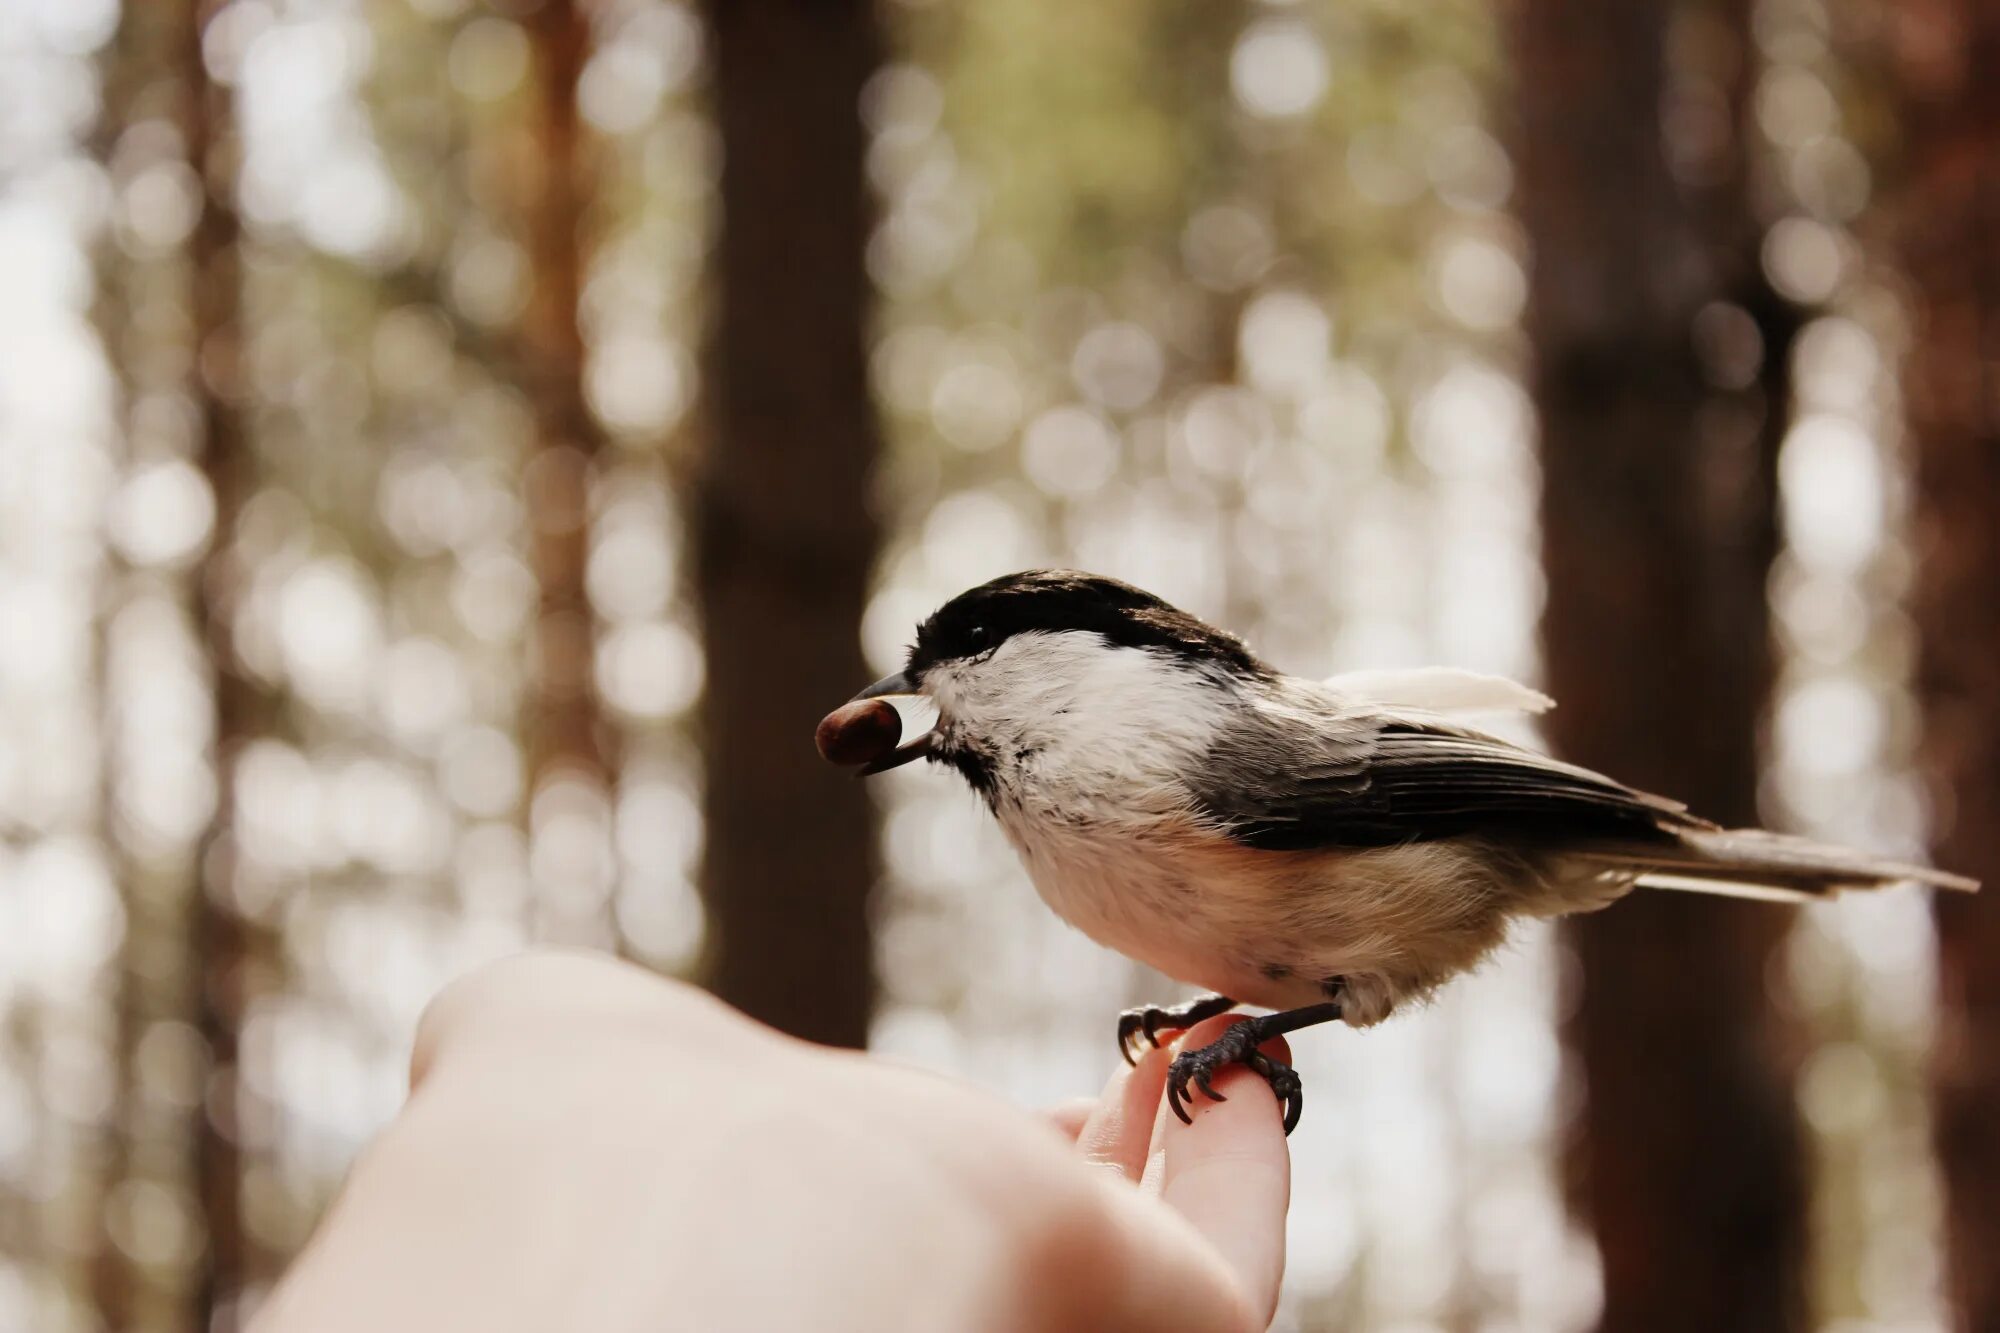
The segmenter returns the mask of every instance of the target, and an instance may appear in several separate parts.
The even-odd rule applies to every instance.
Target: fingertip
[[[1155,1111],[1162,1100],[1168,1057],[1167,1050],[1148,1048],[1135,1065],[1118,1065],[1097,1101],[1095,1109],[1075,1137],[1077,1148],[1089,1163],[1114,1169],[1129,1180],[1139,1180],[1153,1135]]]
[[[1075,1097],[1044,1109],[1043,1116],[1065,1139],[1075,1142],[1100,1104],[1099,1099],[1090,1097]]]
[[[1181,1034],[1168,1048],[1170,1057],[1189,1051],[1196,1051],[1220,1039],[1231,1026],[1252,1020],[1249,1015],[1230,1013],[1207,1020]],[[1245,1077],[1269,1093],[1269,1086],[1261,1076],[1239,1064],[1229,1066],[1211,1076],[1211,1082],[1224,1096],[1212,1099],[1196,1087],[1189,1087],[1188,1104],[1196,1111],[1234,1098],[1233,1087]],[[1278,1034],[1259,1044],[1258,1050],[1267,1057],[1287,1065],[1291,1064],[1291,1050],[1284,1034]],[[1277,1107],[1275,1095],[1258,1101]],[[1187,1116],[1179,1116],[1180,1123],[1191,1124]]]
[[[1253,1307],[1268,1316],[1275,1309],[1284,1260],[1284,1221],[1289,1202],[1290,1158],[1279,1103],[1263,1076],[1240,1064],[1218,1071],[1211,1080],[1228,1100],[1216,1103],[1196,1091],[1191,1099],[1192,1124],[1185,1124],[1161,1112],[1155,1123],[1155,1158],[1146,1175],[1162,1199],[1188,1220],[1227,1262]],[[1216,1040],[1242,1016],[1230,1015],[1198,1025],[1177,1044],[1191,1051]],[[1259,1046],[1271,1058],[1289,1063],[1289,1048],[1280,1037]]]

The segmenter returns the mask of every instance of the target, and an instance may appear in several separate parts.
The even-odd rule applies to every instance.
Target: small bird
[[[1444,668],[1353,673],[1318,682],[1279,673],[1230,635],[1125,582],[1070,570],[1032,570],[1000,577],[956,597],[919,625],[903,671],[870,685],[821,726],[824,753],[842,730],[881,737],[883,700],[920,695],[938,715],[922,736],[850,744],[840,757],[876,774],[920,758],[955,769],[988,804],[1046,904],[1093,940],[1208,993],[1182,1005],[1126,1010],[1116,1032],[1123,1054],[1241,1004],[1274,1010],[1171,1062],[1166,1097],[1189,1124],[1190,1086],[1219,1101],[1210,1079],[1231,1062],[1257,1069],[1283,1103],[1286,1134],[1298,1124],[1304,1098],[1296,1072],[1257,1050],[1270,1037],[1334,1019],[1365,1028],[1475,965],[1500,944],[1511,921],[1599,910],[1640,886],[1802,901],[1905,881],[1970,892],[1975,880],[1763,830],[1725,830],[1670,801],[1467,727],[1466,714],[1545,711],[1552,700],[1512,681]]]

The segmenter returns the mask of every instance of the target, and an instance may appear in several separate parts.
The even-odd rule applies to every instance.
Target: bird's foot
[[[1128,1064],[1135,1064],[1147,1046],[1157,1048],[1160,1044],[1159,1033],[1185,1030],[1206,1019],[1228,1011],[1236,1006],[1234,1000],[1218,994],[1210,994],[1173,1007],[1143,1006],[1124,1010],[1118,1018],[1117,1037],[1121,1053]]]
[[[1196,1050],[1182,1052],[1170,1063],[1165,1092],[1174,1114],[1186,1124],[1194,1123],[1187,1107],[1193,1101],[1190,1085],[1215,1102],[1227,1099],[1211,1085],[1215,1075],[1231,1064],[1244,1064],[1266,1079],[1283,1110],[1283,1130],[1288,1136],[1300,1121],[1303,1107],[1302,1084],[1293,1068],[1260,1052],[1257,1047],[1274,1037],[1316,1023],[1334,1021],[1341,1016],[1339,1001],[1250,1018],[1229,1027],[1215,1042]]]

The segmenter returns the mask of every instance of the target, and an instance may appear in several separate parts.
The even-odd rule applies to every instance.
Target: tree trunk
[[[534,177],[522,189],[532,284],[521,327],[519,369],[534,410],[537,429],[526,494],[533,562],[540,589],[533,710],[529,726],[534,776],[539,780],[562,768],[601,784],[607,779],[603,739],[592,677],[592,616],[584,584],[588,550],[588,482],[600,439],[583,394],[584,348],[578,317],[583,271],[581,231],[589,192],[575,94],[588,47],[589,21],[572,0],[549,0],[528,19],[534,54],[535,109],[527,158]]]
[[[1913,340],[1904,374],[1908,418],[1915,445],[1918,569],[1914,607],[1920,643],[1917,683],[1926,718],[1924,755],[1933,793],[1934,851],[1940,865],[1980,878],[1987,887],[1979,896],[1941,895],[1937,898],[1942,1012],[1936,1056],[1938,1148],[1946,1190],[1950,1283],[1959,1329],[2000,1332],[2000,968],[2000,83],[2000,7],[1970,0],[1949,0],[1903,16],[1896,52],[1905,144],[1900,251],[1913,305]]]
[[[880,59],[878,21],[868,0],[708,0],[716,110],[723,154],[715,320],[709,350],[709,445],[697,483],[695,560],[706,650],[705,755],[710,984],[721,997],[762,1020],[814,1039],[852,1046],[865,1042],[874,989],[867,900],[878,868],[871,806],[861,785],[818,762],[810,739],[817,719],[867,681],[857,635],[879,537],[867,487],[879,440],[865,362],[870,293],[862,258],[871,223],[858,95]]]
[[[594,681],[595,619],[585,585],[590,543],[590,491],[602,440],[584,394],[584,344],[578,316],[584,269],[583,229],[592,178],[578,117],[577,86],[590,46],[590,21],[576,0],[547,0],[526,19],[533,49],[534,110],[524,162],[531,173],[522,190],[531,285],[519,332],[517,364],[534,412],[537,433],[523,479],[531,558],[538,586],[530,703],[526,726],[529,760],[528,800],[556,781],[574,781],[607,796],[613,780],[612,735],[604,722]]]
[[[198,460],[215,499],[213,540],[197,576],[196,613],[214,675],[216,803],[214,818],[202,840],[189,923],[194,1022],[210,1060],[205,1105],[195,1116],[193,1152],[196,1196],[208,1234],[191,1290],[195,1328],[220,1332],[238,1327],[237,1300],[258,1274],[254,1242],[245,1227],[242,1204],[243,1158],[237,1132],[242,1090],[239,1059],[241,1029],[258,964],[252,926],[233,907],[237,851],[232,834],[237,757],[257,729],[261,693],[237,659],[233,643],[234,617],[245,579],[231,549],[238,516],[253,486],[251,451],[236,403],[241,363],[239,228],[234,206],[238,145],[229,89],[208,80],[202,56],[202,28],[227,0],[184,0],[179,57],[188,159],[206,182],[202,212],[188,242],[195,357],[190,392],[201,413]]]
[[[1518,0],[1511,12],[1521,122],[1519,207],[1536,254],[1528,310],[1544,464],[1545,642],[1551,691],[1560,701],[1549,730],[1560,753],[1733,825],[1756,822],[1757,741],[1773,673],[1764,580],[1776,547],[1772,486],[1790,324],[1739,284],[1755,273],[1753,225],[1718,226],[1721,199],[1694,197],[1669,168],[1661,137],[1667,4]],[[1804,1166],[1791,1084],[1797,1057],[1765,998],[1765,975],[1790,917],[1768,906],[1643,892],[1573,929],[1583,992],[1566,1035],[1581,1069],[1586,1102],[1568,1164],[1579,1203],[1594,1228],[1604,1265],[1604,1329],[1780,1331],[1804,1326]],[[1730,296],[1768,320],[1763,374],[1735,393],[1717,393],[1693,332],[1698,312]]]
[[[133,857],[118,815],[120,702],[115,685],[112,622],[131,591],[132,571],[114,544],[101,551],[104,572],[93,629],[95,687],[99,720],[98,834],[118,886],[125,922],[111,981],[113,1094],[103,1139],[89,1284],[92,1312],[102,1328],[117,1330],[139,1327],[145,1275],[117,1243],[114,1211],[119,1205],[118,1188],[134,1171],[133,1141],[145,1112],[136,1051],[147,1020],[145,959],[160,923],[145,881],[146,867]],[[141,118],[147,83],[177,54],[182,24],[163,7],[141,11],[122,10],[116,35],[100,54],[101,108],[91,153],[96,161],[111,164],[122,135]],[[120,373],[120,411],[130,404],[128,330],[134,325],[131,262],[111,235],[100,238],[97,256],[97,296],[93,318],[109,364]],[[129,448],[117,460],[122,469],[131,465]]]

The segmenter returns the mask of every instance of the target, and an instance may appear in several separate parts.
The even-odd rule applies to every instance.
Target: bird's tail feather
[[[1759,830],[1679,829],[1677,842],[1657,847],[1624,847],[1602,853],[1608,864],[1638,870],[1637,886],[1787,901],[1807,901],[1826,898],[1843,891],[1874,889],[1907,882],[1969,893],[1980,888],[1977,881],[1941,870],[1887,859],[1805,838]]]

